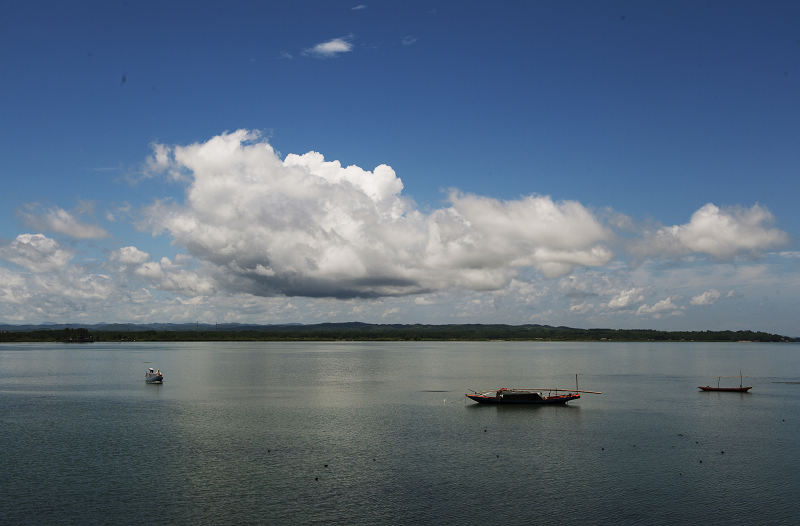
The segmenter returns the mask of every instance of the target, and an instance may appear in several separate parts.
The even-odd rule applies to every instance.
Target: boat
[[[540,388],[501,388],[481,392],[473,391],[464,395],[469,399],[482,404],[565,404],[570,401],[580,399],[580,393],[602,394],[601,392],[582,390],[578,389],[576,374],[576,389]]]
[[[717,383],[716,387],[712,386],[697,386],[702,391],[725,392],[748,392],[753,386],[744,386],[742,381],[743,377],[740,371],[740,375],[736,376],[717,376]],[[720,382],[721,378],[737,378],[737,376],[740,380],[740,384],[738,387],[734,386],[728,387],[721,387]]]
[[[146,383],[151,384],[159,384],[163,383],[163,375],[160,369],[155,370],[151,367],[146,370],[145,375],[145,379]]]
[[[552,389],[541,390],[537,389],[515,388],[504,388],[482,392],[477,392],[467,393],[465,396],[473,401],[484,404],[565,404],[569,401],[579,399],[581,394],[573,391],[562,394],[552,394]],[[549,394],[544,394],[546,390]]]

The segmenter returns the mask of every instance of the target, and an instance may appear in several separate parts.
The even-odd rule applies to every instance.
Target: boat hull
[[[530,398],[526,399],[516,399],[507,397],[487,396],[476,394],[466,394],[467,397],[474,401],[482,404],[505,405],[519,405],[523,404],[527,405],[558,404],[565,404],[570,401],[581,398],[579,394],[558,395],[554,396],[544,397],[537,399]]]
[[[702,386],[698,386],[699,390],[710,392],[748,392],[753,386],[733,387],[722,387]]]
[[[149,384],[159,384],[163,383],[163,375],[147,375],[146,378],[145,382]]]

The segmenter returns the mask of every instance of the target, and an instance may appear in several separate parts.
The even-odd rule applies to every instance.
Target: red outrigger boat
[[[469,399],[482,404],[565,404],[569,401],[579,399],[580,393],[603,394],[600,392],[581,390],[577,389],[577,374],[576,377],[576,389],[572,390],[551,388],[537,389],[529,388],[502,388],[481,392],[474,391],[465,395]]]
[[[742,381],[743,377],[740,372],[740,376],[721,376],[717,377],[717,386],[698,386],[699,389],[703,391],[726,392],[748,392],[753,386],[744,386]],[[740,385],[737,387],[720,387],[720,379],[723,378],[736,378],[736,377],[740,378]]]

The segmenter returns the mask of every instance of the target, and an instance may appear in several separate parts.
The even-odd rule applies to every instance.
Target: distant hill
[[[90,324],[0,325],[0,342],[45,341],[217,341],[329,341],[333,340],[352,341],[469,341],[508,340],[531,341],[536,340],[559,341],[709,341],[729,342],[742,341],[767,342],[800,342],[799,338],[748,330],[726,331],[663,331],[643,329],[618,329],[600,328],[582,329],[560,326],[556,327],[547,325],[463,324],[430,325],[424,324],[373,324],[357,322],[346,323],[290,324],[267,325],[226,323],[220,324],[183,323],[119,324]]]

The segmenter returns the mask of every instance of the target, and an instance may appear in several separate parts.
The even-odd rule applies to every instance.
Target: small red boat
[[[733,392],[746,392],[752,388],[752,386],[728,387],[701,386],[698,386],[699,389],[703,391]]]
[[[535,389],[531,388],[502,388],[481,392],[474,391],[465,395],[469,399],[482,404],[565,404],[569,401],[579,399],[580,393],[603,394],[600,392],[579,390],[577,384],[577,374],[576,377],[576,389],[572,390],[551,388]]]
[[[477,392],[464,395],[475,402],[486,404],[565,404],[566,402],[580,398],[580,393],[573,391],[569,391],[565,394],[553,394],[549,391],[565,391],[556,389],[547,390],[510,388],[502,388],[481,393]],[[543,393],[548,391],[547,396]]]
[[[748,392],[753,386],[744,386],[742,381],[743,377],[741,374],[738,376],[721,376],[717,377],[717,386],[698,386],[699,389],[703,391],[728,392]],[[740,378],[740,384],[737,388],[736,386],[730,387],[720,387],[720,379],[723,378],[736,378],[736,377]]]

